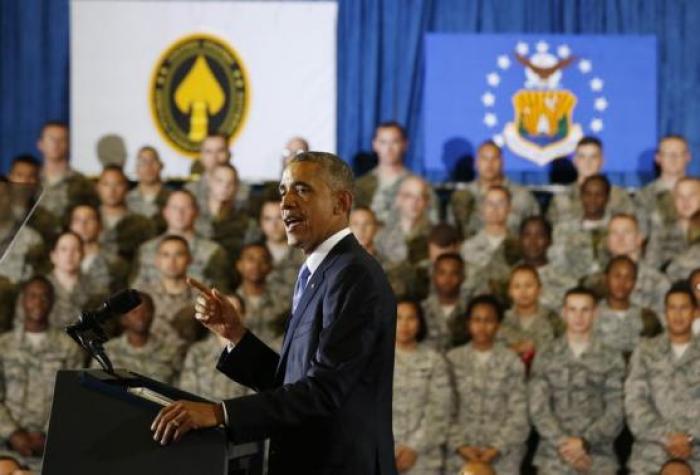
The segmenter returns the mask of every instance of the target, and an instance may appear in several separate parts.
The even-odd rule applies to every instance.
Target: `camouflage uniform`
[[[479,232],[483,226],[480,210],[486,191],[476,179],[452,193],[450,200],[451,217],[456,227],[462,234],[464,238],[468,238]],[[504,178],[502,186],[508,189],[511,195],[511,210],[508,217],[507,225],[510,233],[517,234],[522,220],[527,217],[540,214],[540,207],[532,193],[526,188],[516,184]]]
[[[545,308],[540,307],[527,328],[523,327],[521,319],[516,314],[514,308],[509,309],[505,314],[505,318],[501,324],[497,336],[497,340],[508,346],[527,340],[532,341],[537,349],[543,349],[546,344],[550,342],[563,333],[564,325],[559,315]]]
[[[289,246],[285,255],[273,263],[273,268],[266,281],[268,286],[274,289],[279,295],[281,300],[290,302],[299,271],[305,260],[305,257],[302,250]]]
[[[81,264],[81,271],[85,275],[87,280],[99,288],[106,289],[107,292],[112,293],[116,292],[126,287],[129,270],[128,263],[122,258],[116,254],[112,254],[104,250],[100,250],[93,258],[84,258]]]
[[[249,394],[250,390],[230,379],[215,368],[224,348],[219,344],[215,335],[211,334],[206,339],[192,345],[187,353],[180,377],[179,386],[182,390],[213,400],[218,401],[234,398]]]
[[[398,216],[389,219],[375,237],[374,242],[378,253],[391,262],[396,262],[407,261],[410,263],[415,264],[428,257],[428,235],[430,232],[430,224],[427,219],[419,221],[412,230],[407,233],[403,230],[399,222]]]
[[[245,325],[262,341],[277,352],[281,352],[281,347],[275,347],[275,341],[283,332],[287,317],[289,317],[289,301],[285,300],[280,300],[278,295],[271,288],[267,287],[263,293],[257,298],[245,295],[242,286],[237,289],[236,294],[243,300],[245,307]]]
[[[105,351],[115,368],[123,368],[128,370],[168,384],[172,383],[176,380],[182,365],[184,354],[184,347],[174,344],[151,333],[144,347],[134,347],[128,341],[126,334],[120,336],[112,339],[104,344]],[[91,366],[95,368],[101,368],[97,361],[93,360]]]
[[[660,333],[663,329],[655,314],[648,309],[633,305],[626,310],[619,311],[611,309],[606,300],[602,300],[598,306],[598,315],[594,324],[594,336],[607,347],[619,351],[627,358],[636,347],[641,337],[652,337]]]
[[[39,201],[38,206],[49,212],[55,219],[54,223],[60,227],[63,223],[63,219],[70,208],[79,204],[90,204],[96,206],[100,204],[95,189],[94,183],[89,179],[75,170],[69,169],[63,177],[54,183],[50,183],[42,176],[42,182],[43,192]]]
[[[72,291],[69,291],[60,284],[52,272],[46,276],[53,286],[55,296],[55,300],[49,316],[49,323],[51,327],[62,329],[70,323],[74,322],[82,311],[95,309],[108,295],[108,289],[100,287],[97,283],[89,280],[86,276],[81,273],[76,284]],[[24,311],[20,304],[21,302],[21,296],[17,302],[15,324],[15,328],[24,321]]]
[[[196,297],[196,292],[188,285],[183,293],[173,294],[168,293],[161,282],[157,281],[138,289],[152,296],[155,309],[154,318],[151,333],[167,341],[177,341],[181,339],[188,343],[202,338],[205,332],[204,327],[198,323],[194,317],[194,304]]]
[[[457,449],[465,445],[496,448],[500,453],[492,463],[495,472],[501,474],[519,474],[519,468],[526,449],[525,444],[530,431],[527,413],[527,393],[524,366],[514,352],[498,344],[494,345],[487,361],[481,365],[477,357],[477,352],[470,343],[447,352],[447,357],[452,366],[457,400],[457,412],[449,429],[448,444],[448,473],[457,473],[465,463],[464,459],[457,453]]]
[[[53,395],[55,377],[58,370],[79,368],[83,366],[84,356],[80,347],[59,329],[51,329],[45,332],[45,338],[36,345],[31,342],[22,328],[18,328],[0,335],[0,374],[0,440],[6,441],[12,433],[19,429],[46,432]]]
[[[499,243],[495,245],[490,241],[487,233],[483,230],[465,241],[462,245],[460,252],[469,270],[468,276],[465,280],[465,290],[472,289],[479,285],[475,279],[490,292],[495,294],[505,301],[508,281],[511,267],[518,259],[518,240],[509,234]]]
[[[553,224],[564,221],[577,220],[581,220],[583,216],[583,210],[581,202],[580,185],[576,183],[565,186],[563,191],[554,195],[549,205],[547,212],[547,218]],[[627,191],[617,186],[612,185],[606,211],[611,216],[620,213],[628,213],[635,214],[635,209],[634,204]]]
[[[629,374],[625,384],[625,406],[628,424],[635,439],[629,464],[631,472],[637,474],[657,474],[663,463],[672,458],[665,450],[665,439],[668,433],[680,432],[693,436],[691,456],[688,461],[695,473],[700,473],[700,380],[700,345],[697,339],[692,339],[689,346],[680,358],[676,358],[667,335],[660,335],[652,339],[642,341],[632,355]]]
[[[594,227],[588,230],[580,219],[561,222],[554,226],[552,244],[547,251],[548,260],[559,269],[568,269],[568,274],[578,279],[582,277],[601,270],[600,260],[604,253],[607,233],[607,225],[610,217],[607,215]]]
[[[394,438],[396,446],[406,446],[416,451],[418,455],[415,465],[405,473],[422,475],[442,473],[443,463],[442,447],[446,441],[446,434],[449,424],[451,404],[451,393],[449,371],[444,357],[425,345],[419,344],[414,351],[402,351],[397,349],[395,353],[395,366],[393,384],[393,392],[394,396],[392,405]]]
[[[540,304],[550,309],[557,311],[563,306],[563,302],[564,296],[567,290],[574,287],[578,284],[578,279],[564,269],[560,268],[551,262],[539,267],[537,269],[541,284],[541,289],[539,299]]]
[[[29,226],[22,226],[17,232],[16,236],[10,247],[7,248],[4,256],[0,255],[0,275],[7,277],[11,282],[16,283],[26,280],[39,271],[46,270],[46,251],[43,240],[40,234]]]
[[[151,201],[146,198],[137,187],[129,191],[126,196],[126,204],[130,212],[136,214],[149,218],[158,218],[161,214],[162,210],[166,204],[171,191],[163,185],[161,188]]]
[[[645,256],[645,260],[651,265],[659,269],[663,269],[677,256],[687,250],[690,246],[686,231],[681,228],[675,216],[675,211],[673,216],[664,216],[657,212],[652,215],[651,220],[651,230]]]
[[[466,311],[466,299],[459,298],[452,312],[446,315],[440,304],[437,296],[433,293],[421,303],[423,310],[427,326],[427,336],[426,341],[435,349],[444,353],[455,345],[455,339],[464,333],[465,329],[457,327],[464,324],[464,320],[458,317],[463,316]]]
[[[637,190],[634,197],[634,202],[640,212],[637,217],[640,218],[640,229],[646,235],[648,235],[651,223],[649,218],[656,213],[667,216],[674,216],[675,212],[671,190],[666,186],[662,180],[658,178],[640,189]]]
[[[128,212],[109,227],[107,222],[103,219],[103,229],[99,237],[99,241],[102,247],[109,252],[119,255],[128,261],[132,260],[137,250],[142,244],[155,236],[156,229],[153,221],[141,215]]]
[[[666,270],[666,274],[671,282],[688,278],[693,270],[700,268],[700,242],[696,242],[687,249],[672,259]]]
[[[208,206],[208,184],[202,175],[199,178],[186,184],[184,188],[190,192],[195,196],[200,212],[203,212]],[[238,186],[238,190],[235,199],[235,207],[241,210],[247,210],[248,205],[251,192],[251,185],[243,181],[239,181]]]
[[[0,276],[0,333],[12,329],[15,312],[15,308],[18,290],[20,289],[8,279],[4,277]]]
[[[540,435],[540,440],[534,461],[541,475],[579,474],[559,456],[557,447],[565,437],[582,437],[589,443],[592,462],[591,474],[615,474],[617,469],[617,462],[613,450],[613,442],[621,430],[623,423],[623,394],[624,364],[622,356],[593,339],[587,349],[577,359],[570,349],[566,338],[562,337],[553,342],[535,356],[529,384],[529,406],[531,419]]]
[[[192,261],[188,269],[188,274],[197,279],[224,292],[229,290],[233,271],[228,254],[220,245],[208,239],[195,235],[192,240],[188,240]],[[133,282],[134,287],[141,287],[158,279],[158,271],[155,265],[155,259],[159,243],[163,236],[159,236],[143,243],[139,249],[136,265],[137,269]]]
[[[195,223],[195,232],[200,236],[211,240],[222,246],[232,260],[231,265],[238,258],[241,248],[245,242],[250,242],[249,237],[257,233],[257,224],[245,213],[229,207],[223,209],[218,216],[214,216],[210,213],[208,208],[201,209]]]

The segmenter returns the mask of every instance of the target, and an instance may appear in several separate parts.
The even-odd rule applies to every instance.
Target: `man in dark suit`
[[[280,356],[244,328],[235,308],[218,292],[193,282],[200,292],[196,305],[197,317],[207,328],[231,341],[220,357],[218,368],[234,380],[256,390],[256,394],[226,401],[220,405],[180,401],[163,409],[153,422],[154,438],[162,443],[178,439],[190,429],[215,426],[224,423],[231,439],[237,442],[270,438],[269,473],[340,474],[395,474],[391,411],[396,309],[394,297],[381,267],[359,244],[349,231],[348,220],[352,204],[353,174],[344,162],[332,154],[309,151],[292,158],[280,181],[281,209],[289,244],[301,248],[307,256],[294,289],[293,307]]]

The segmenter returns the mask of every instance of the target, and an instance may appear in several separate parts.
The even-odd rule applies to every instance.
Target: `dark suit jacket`
[[[257,390],[257,394],[225,401],[229,421],[228,434],[236,442],[270,438],[270,474],[396,474],[392,430],[392,393],[396,315],[395,299],[381,266],[349,234],[334,247],[311,277],[285,335],[281,356],[273,351],[248,332],[230,353],[223,352],[217,368],[235,381]]]

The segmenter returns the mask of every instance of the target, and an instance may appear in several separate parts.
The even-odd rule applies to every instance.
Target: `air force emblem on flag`
[[[653,37],[553,35],[479,35],[429,34],[426,41],[426,78],[424,94],[426,172],[432,179],[444,179],[457,154],[473,155],[476,145],[489,138],[503,148],[507,171],[537,172],[554,159],[571,155],[580,139],[587,135],[599,136],[606,145],[606,171],[636,174],[642,165],[650,169],[653,162],[645,163],[641,156],[653,147],[656,135],[656,43]]]

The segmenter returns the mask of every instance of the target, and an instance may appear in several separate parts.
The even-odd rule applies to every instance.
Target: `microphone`
[[[81,312],[77,322],[67,327],[66,330],[70,332],[96,328],[113,316],[124,314],[132,310],[141,304],[141,298],[139,292],[134,289],[124,289],[111,296],[99,307],[94,311]]]

